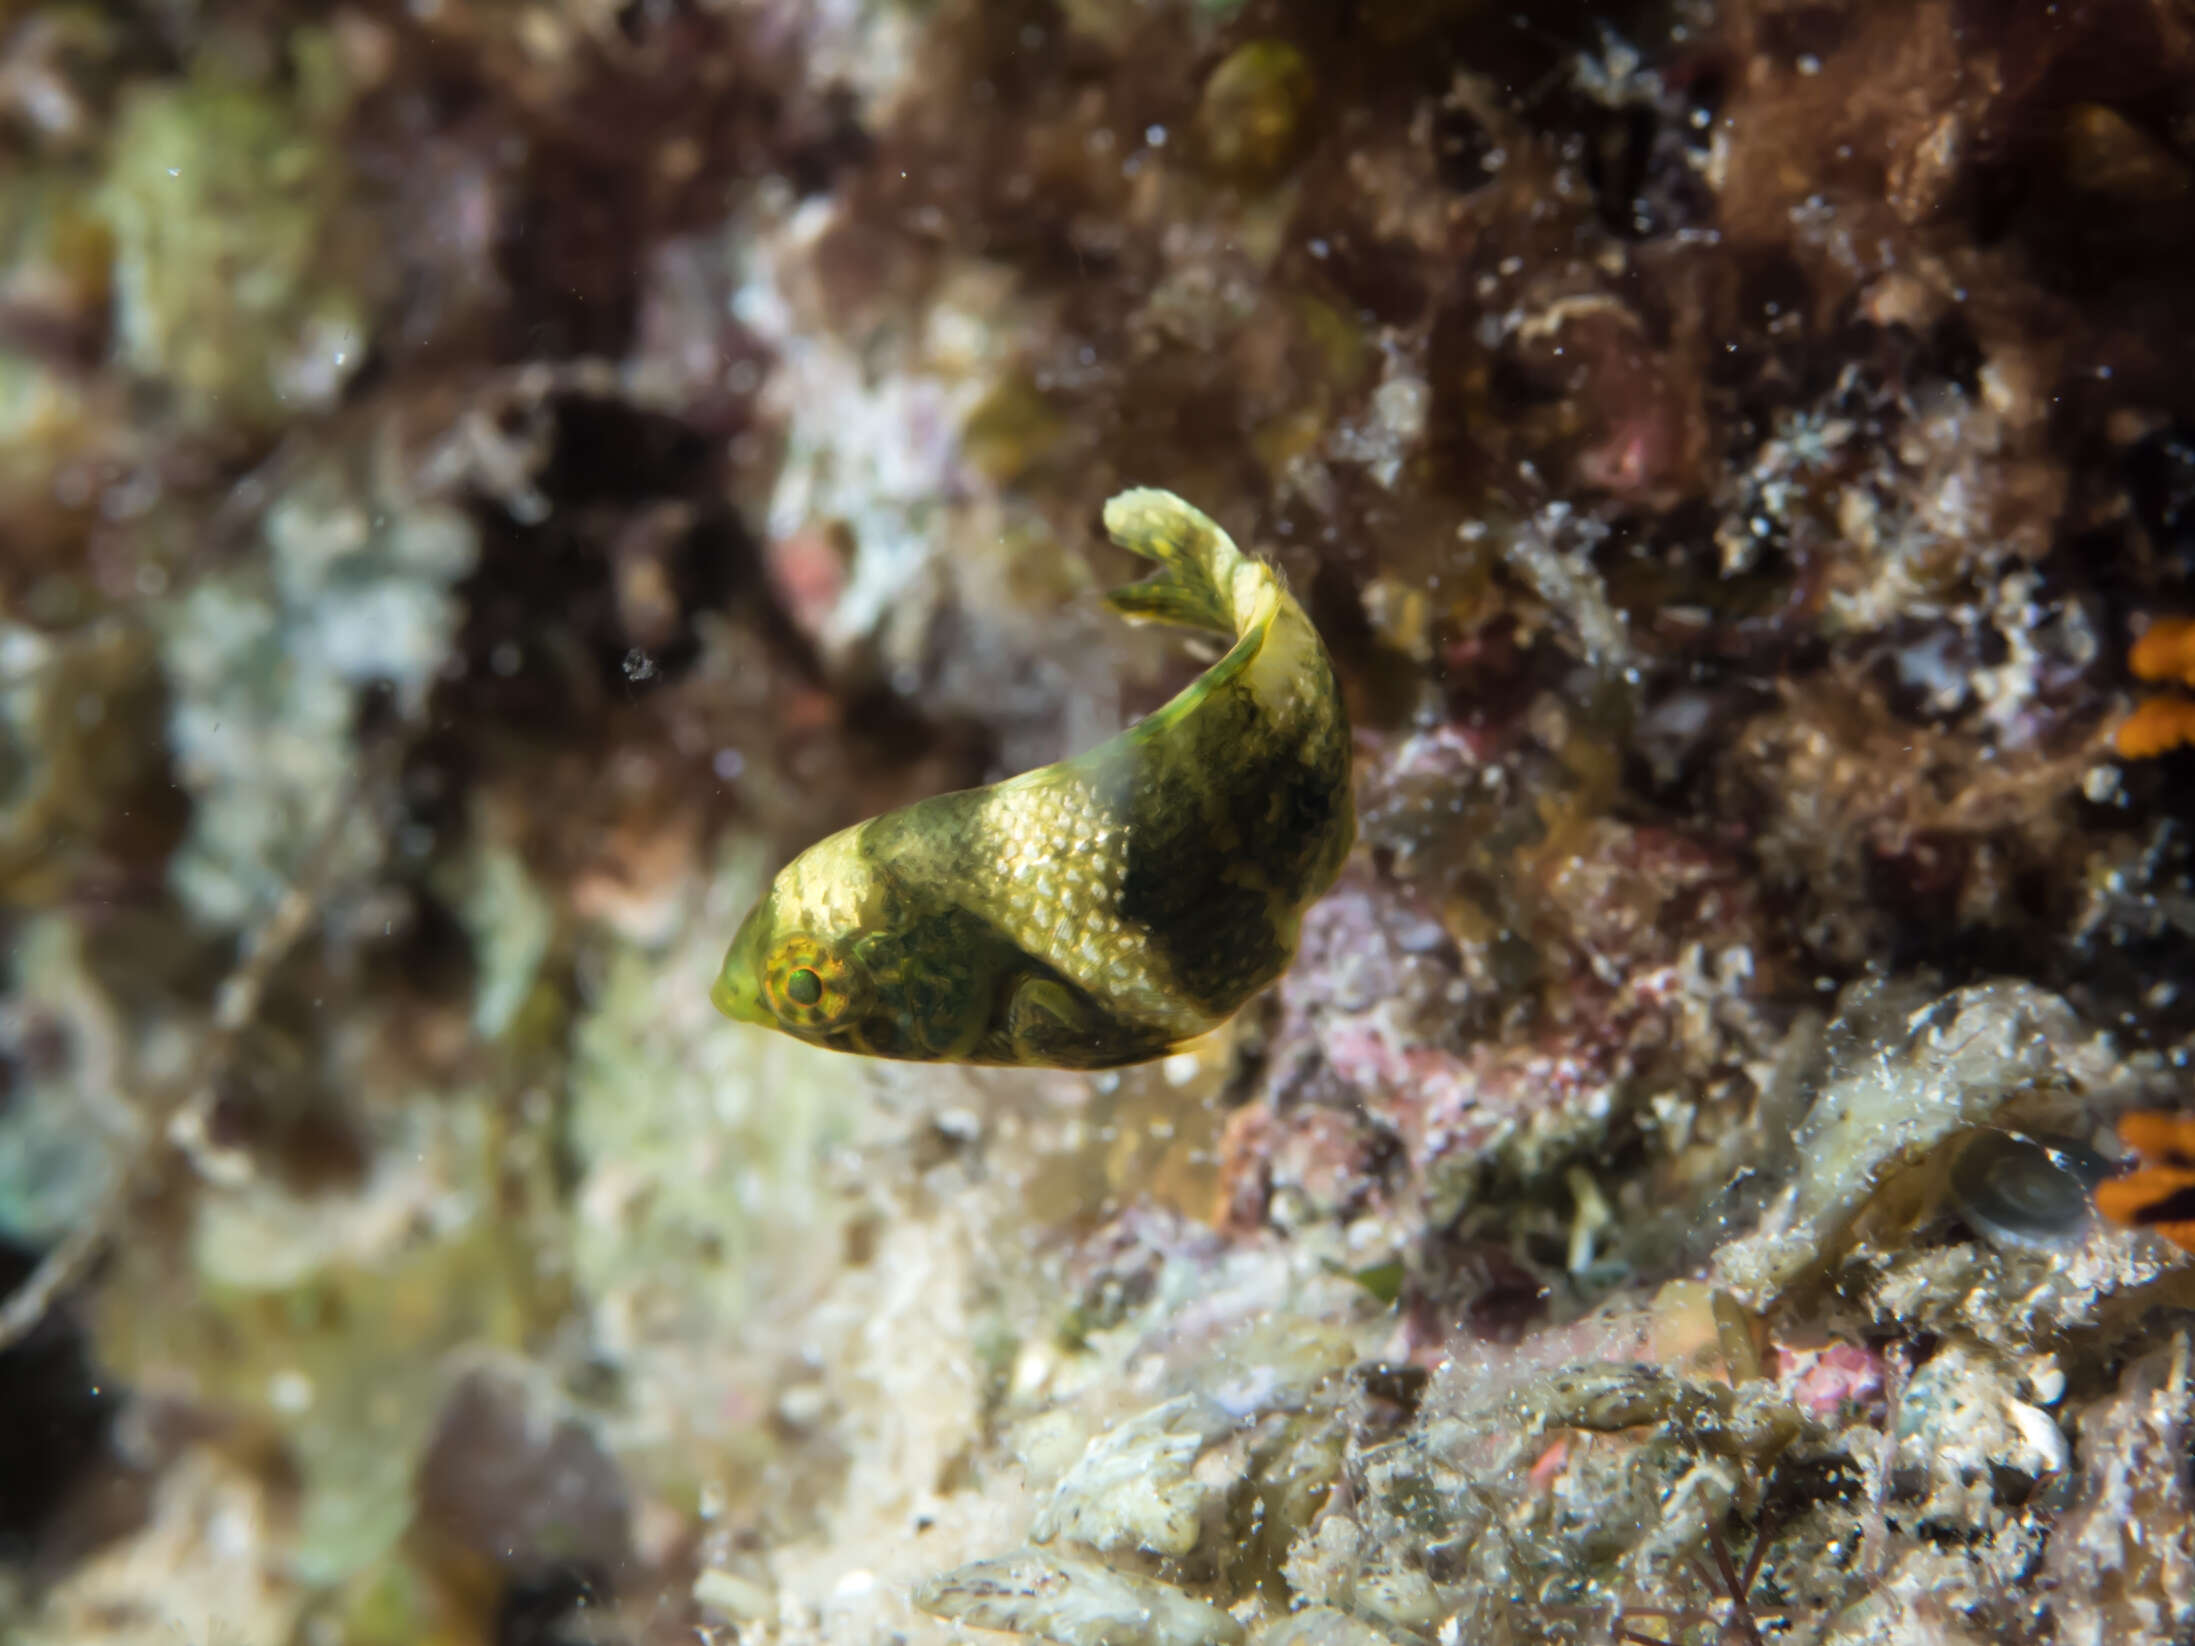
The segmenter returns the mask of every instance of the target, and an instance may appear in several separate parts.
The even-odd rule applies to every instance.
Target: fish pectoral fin
[[[1105,1027],[1099,1016],[1062,983],[1049,979],[1024,978],[1016,985],[1006,1008],[1004,1026],[1017,1063],[1059,1063],[1063,1052],[1096,1050]]]

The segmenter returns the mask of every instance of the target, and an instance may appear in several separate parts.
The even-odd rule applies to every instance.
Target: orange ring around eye
[[[836,1026],[853,1009],[860,982],[858,970],[850,967],[828,946],[805,933],[784,935],[774,947],[766,963],[764,988],[768,1003],[784,1026],[797,1029],[819,1030]]]

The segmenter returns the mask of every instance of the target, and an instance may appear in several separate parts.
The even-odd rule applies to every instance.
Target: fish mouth
[[[760,959],[763,933],[768,926],[763,905],[752,911],[736,933],[710,991],[710,1000],[717,1010],[731,1020],[773,1027],[777,1021],[762,999],[760,984]]]

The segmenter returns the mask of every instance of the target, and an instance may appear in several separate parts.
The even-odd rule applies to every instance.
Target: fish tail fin
[[[1110,592],[1106,601],[1129,620],[1164,622],[1240,636],[1271,612],[1278,590],[1277,574],[1264,563],[1244,554],[1216,522],[1168,490],[1140,487],[1117,494],[1106,503],[1103,516],[1107,532],[1121,547],[1158,563],[1159,569],[1144,580]]]

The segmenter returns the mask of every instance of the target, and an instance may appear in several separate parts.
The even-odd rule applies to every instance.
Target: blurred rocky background
[[[2092,1212],[2120,1113],[2189,1101],[2195,713],[2127,649],[2195,608],[2195,25],[2187,0],[1685,0],[1613,5],[1465,0],[0,0],[0,1283],[0,1636],[42,1646],[500,1646],[940,1643],[973,1626],[1083,1646],[1450,1646],[1716,1636],[1738,1589],[1764,1638],[1833,1643],[2185,1643],[2195,1629],[2189,1262]],[[1117,1077],[864,1065],[715,1019],[706,983],[744,905],[792,850],[875,809],[1058,758],[1157,705],[1200,666],[1178,637],[1124,630],[1092,598],[1134,569],[1095,529],[1102,499],[1129,484],[1171,486],[1283,564],[1338,656],[1358,730],[1362,846],[1283,983],[1213,1042]]]

